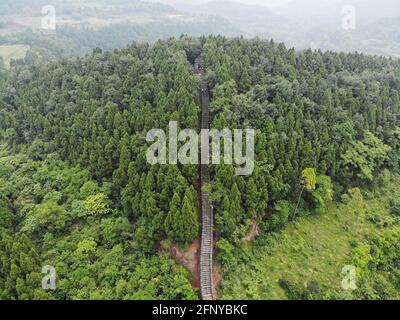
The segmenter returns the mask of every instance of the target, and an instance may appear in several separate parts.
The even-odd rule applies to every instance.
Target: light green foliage
[[[225,239],[221,239],[217,242],[217,246],[219,253],[218,258],[223,266],[228,269],[233,267],[235,265],[236,261],[234,254],[235,254],[235,250],[234,246],[227,240]]]
[[[96,252],[96,246],[97,246],[96,242],[92,239],[86,239],[84,240],[83,240],[77,244],[77,248],[75,251],[75,253],[77,257],[77,259],[85,259],[91,255]]]
[[[68,218],[64,207],[59,205],[55,200],[49,200],[41,204],[36,205],[32,212],[28,216],[25,224],[21,230],[30,232],[42,230],[47,229],[51,231],[60,230],[64,227]]]
[[[84,183],[82,187],[80,189],[80,195],[81,195],[83,199],[87,199],[89,196],[93,196],[100,193],[100,189],[95,181],[89,181],[85,183]]]
[[[371,254],[371,249],[370,245],[366,244],[362,244],[353,249],[352,254],[353,256],[352,260],[352,264],[357,268],[358,275],[362,275],[363,272],[368,269],[368,265],[373,259],[373,258]]]
[[[371,181],[375,170],[381,167],[388,158],[388,154],[392,148],[385,144],[378,138],[368,131],[364,133],[364,138],[362,141],[352,142],[350,147],[342,157],[344,166],[347,168],[352,167],[356,172],[357,177]]]
[[[373,234],[368,240],[368,243],[362,244],[353,249],[352,258],[352,262],[357,268],[357,282],[358,288],[353,295],[362,299],[375,299],[379,300],[386,299],[398,299],[399,281],[400,270],[398,263],[400,260],[400,228],[397,224],[394,228],[385,228],[382,232]]]
[[[331,180],[331,178],[327,176],[317,176],[316,186],[316,190],[312,192],[312,197],[315,204],[316,211],[319,213],[323,213],[326,209],[329,204],[333,199],[334,192],[333,190],[333,186]]]
[[[108,205],[107,201],[107,197],[106,195],[102,193],[97,193],[99,194],[92,195],[87,198],[84,203],[85,208],[89,215],[98,216],[103,216],[109,214],[111,211]]]
[[[140,299],[152,300],[161,298],[170,300],[173,299],[192,300],[197,298],[195,292],[185,277],[187,275],[187,271],[182,268],[184,267],[178,267],[174,271],[174,267],[170,260],[164,256],[159,257],[154,257],[150,259],[141,261],[135,268],[134,276],[128,280],[123,291],[127,299]]]
[[[296,221],[287,225],[278,235],[268,236],[258,240],[253,246],[237,248],[229,251],[231,260],[223,278],[221,298],[226,299],[397,299],[399,290],[399,272],[398,268],[400,236],[398,223],[382,226],[369,219],[369,214],[376,214],[382,219],[390,219],[391,215],[386,205],[388,197],[400,191],[399,177],[383,188],[376,189],[368,200],[363,198],[359,189],[350,190],[345,203],[339,204],[334,202],[328,205],[325,215],[311,215],[299,217]],[[357,291],[344,291],[341,287],[343,266],[353,265],[357,268],[356,277]]]
[[[359,188],[353,188],[348,191],[348,193],[342,196],[342,202],[344,202],[348,207],[349,213],[351,213],[357,215],[364,215],[366,211],[366,207],[365,205],[364,198]]]
[[[315,189],[317,182],[317,176],[314,168],[307,168],[302,171],[302,177],[304,185],[306,189],[306,190],[311,191]]]
[[[10,67],[10,63],[12,59],[23,59],[30,48],[29,46],[25,45],[0,45],[0,56],[3,60],[6,67]]]

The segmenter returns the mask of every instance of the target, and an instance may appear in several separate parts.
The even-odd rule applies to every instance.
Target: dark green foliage
[[[71,168],[62,161],[53,159],[51,154],[43,161],[32,161],[18,155],[5,157],[0,156],[0,164],[9,170],[0,172],[0,194],[11,195],[9,202],[2,197],[0,215],[0,298],[6,299],[192,299],[196,297],[188,279],[188,272],[181,267],[177,267],[167,256],[159,256],[147,257],[136,250],[134,227],[123,212],[110,209],[106,184],[99,185],[90,180],[90,175],[85,171],[78,168]],[[41,271],[44,265],[55,266],[57,274],[56,291],[44,291],[41,286],[43,275]],[[147,281],[142,279],[154,279]],[[8,177],[7,182],[3,179]]]
[[[396,216],[400,216],[400,197],[398,195],[394,195],[390,200],[389,205],[390,205],[391,213]]]
[[[146,132],[153,128],[166,128],[170,120],[176,119],[181,127],[196,128],[199,108],[197,102],[198,86],[187,57],[197,45],[197,40],[183,39],[158,42],[155,46],[133,45],[124,50],[105,53],[98,49],[84,58],[36,67],[15,66],[8,77],[1,80],[0,130],[1,147],[0,152],[0,226],[5,233],[2,244],[8,248],[14,237],[28,240],[26,256],[30,262],[26,268],[19,267],[18,251],[2,250],[2,260],[6,261],[0,281],[3,298],[32,298],[89,299],[142,298],[179,299],[196,298],[188,280],[189,274],[156,252],[159,242],[166,238],[183,245],[190,243],[199,233],[197,195],[194,188],[197,182],[197,171],[192,168],[180,168],[176,166],[150,166],[146,160]],[[58,276],[56,292],[44,292],[41,288],[41,267],[47,264],[54,266]],[[160,279],[159,288],[151,284],[145,288],[141,278]],[[159,264],[147,276],[145,267],[140,271],[134,265]],[[174,193],[179,200],[175,203]]]
[[[178,194],[175,192],[170,205],[167,218],[165,220],[165,231],[169,238],[175,241],[180,244],[189,244],[198,235],[199,227],[198,216],[194,206],[196,202],[195,201],[194,193],[191,189],[187,188],[184,195],[184,198],[181,200]]]
[[[297,217],[294,204],[299,203],[299,212],[322,213],[333,198],[333,190],[347,190],[351,187],[368,186],[372,178],[386,168],[395,171],[399,169],[399,129],[393,119],[399,111],[400,65],[397,60],[353,54],[342,54],[309,50],[298,52],[271,41],[216,37],[197,39],[183,37],[153,44],[133,44],[125,49],[107,52],[97,49],[83,57],[42,65],[14,65],[9,73],[0,72],[0,190],[1,270],[0,285],[2,298],[121,299],[147,298],[183,299],[195,297],[186,272],[159,253],[160,242],[165,239],[184,247],[199,235],[197,187],[198,174],[195,166],[173,165],[150,165],[146,159],[146,133],[153,128],[167,129],[169,121],[176,120],[180,128],[198,129],[198,79],[193,75],[191,63],[204,46],[207,76],[212,93],[211,112],[211,127],[236,129],[251,128],[256,129],[255,166],[251,176],[235,176],[235,165],[214,165],[210,167],[212,182],[207,188],[213,202],[220,260],[226,268],[236,263],[235,251],[255,224],[262,232],[278,230]],[[59,276],[58,290],[43,293],[39,286],[41,266],[45,264],[55,265]],[[306,299],[319,297],[320,289],[314,284],[306,287],[286,283],[284,287],[292,298]],[[388,269],[397,258],[385,246],[382,255],[391,258],[390,262],[380,261],[376,268]],[[344,199],[363,199],[359,189],[353,189]],[[384,282],[378,279],[376,286],[383,296],[391,295],[382,291]],[[392,213],[397,216],[397,200],[392,199]]]
[[[312,281],[308,283],[307,282],[307,286],[295,283],[286,279],[280,279],[279,284],[285,291],[289,300],[316,300],[321,299],[322,295],[322,291],[317,281]]]
[[[236,177],[232,166],[217,166],[213,167],[212,197],[216,210],[217,228],[222,236],[233,241],[242,233],[242,227],[249,225],[247,220],[270,221],[269,225],[274,229],[284,225],[288,218],[288,209],[276,209],[284,203],[297,203],[300,195],[298,214],[308,211],[321,213],[333,197],[333,190],[346,190],[351,186],[365,185],[385,167],[398,171],[399,161],[399,145],[395,116],[400,110],[398,94],[400,78],[396,75],[400,65],[398,60],[373,57],[360,54],[344,54],[307,50],[298,53],[282,44],[256,39],[209,37],[205,43],[207,76],[213,92],[211,107],[213,128],[252,128],[257,130],[255,152],[256,163],[253,174],[248,177]],[[305,171],[313,180],[309,188],[302,191]],[[231,209],[233,197],[239,205]],[[232,193],[233,184],[238,188],[239,193]]]
[[[278,201],[277,201],[274,207],[274,211],[270,221],[270,228],[273,230],[277,230],[283,227],[287,224],[290,214],[292,214],[294,207],[291,203],[285,200],[280,200]]]

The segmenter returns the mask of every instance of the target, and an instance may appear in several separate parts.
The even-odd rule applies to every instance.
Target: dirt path
[[[200,236],[193,241],[193,242],[185,251],[181,250],[177,246],[173,245],[169,248],[169,252],[172,258],[178,263],[182,265],[188,269],[192,274],[191,283],[194,288],[200,289]]]

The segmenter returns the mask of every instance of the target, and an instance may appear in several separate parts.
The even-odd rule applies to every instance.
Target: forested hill
[[[212,182],[209,187],[215,209],[219,260],[224,269],[230,264],[230,255],[255,224],[262,235],[278,230],[296,217],[307,214],[323,214],[327,205],[351,188],[368,186],[383,169],[398,171],[400,163],[399,93],[400,85],[400,62],[396,60],[362,55],[315,51],[298,52],[271,41],[216,37],[200,38],[181,37],[153,44],[133,44],[125,49],[106,52],[99,50],[75,60],[28,67],[16,65],[8,72],[2,70],[0,79],[0,163],[0,298],[71,298],[137,299],[141,298],[182,299],[196,298],[196,290],[191,287],[189,271],[171,261],[164,249],[174,244],[183,248],[199,236],[197,187],[198,173],[196,166],[176,165],[149,165],[146,160],[146,132],[154,128],[167,128],[169,121],[176,120],[181,128],[198,128],[198,81],[192,71],[194,59],[204,51],[209,85],[212,92],[211,112],[213,128],[256,128],[256,161],[254,173],[247,177],[234,176],[234,165],[220,165],[211,167]],[[56,290],[44,292],[40,287],[43,265],[55,266],[59,284]]]
[[[399,171],[399,103],[399,61],[356,54],[341,54],[308,50],[298,53],[291,49],[286,49],[284,45],[266,41],[255,40],[212,38],[206,44],[208,78],[214,93],[212,100],[213,127],[220,128],[248,127],[257,129],[256,144],[256,164],[254,172],[249,178],[235,177],[232,168],[224,166],[215,166],[214,171],[215,202],[218,208],[217,225],[222,237],[238,242],[245,234],[252,219],[267,221],[266,216],[273,215],[268,222],[269,228],[275,229],[285,224],[294,210],[294,206],[304,186],[304,179],[314,183],[306,186],[309,191],[301,201],[301,206],[306,210],[321,212],[335,193],[337,197],[351,187],[369,185],[377,174],[384,168]]]

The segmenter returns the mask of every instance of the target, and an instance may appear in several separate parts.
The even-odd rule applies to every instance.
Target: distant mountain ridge
[[[197,5],[187,4],[182,4],[176,5],[177,9],[195,14],[204,14],[216,16],[226,19],[228,21],[234,26],[240,29],[244,35],[253,36],[263,35],[261,36],[273,37],[277,35],[278,31],[286,30],[289,23],[288,20],[274,13],[265,7],[258,5],[248,5],[234,1],[224,0],[214,0],[206,3]]]
[[[40,6],[50,3],[56,6],[58,27],[66,31],[58,33],[61,38],[65,34],[69,39],[60,39],[62,46],[72,40],[66,47],[79,54],[94,46],[106,49],[124,46],[133,41],[150,41],[183,34],[195,36],[217,34],[228,36],[260,37],[274,40],[299,49],[312,48],[340,51],[359,51],[371,54],[400,56],[400,5],[398,0],[382,0],[378,2],[374,0],[294,0],[277,7],[269,7],[244,3],[239,0],[89,0],[84,2],[76,0],[2,0],[0,4],[0,44],[14,44],[31,45],[38,41],[31,34],[19,35],[30,29],[35,33],[40,27],[41,12]],[[343,14],[342,9],[347,5],[353,5],[356,10],[356,30],[346,30],[342,28]],[[49,44],[48,36],[44,41],[46,47],[58,47],[58,44]],[[82,29],[83,34],[77,34],[72,28]],[[77,52],[76,47],[82,49]]]
[[[179,10],[197,15],[200,14],[219,17],[239,29],[241,34],[250,37],[258,36],[284,42],[288,45],[300,48],[319,48],[327,50],[346,51],[358,51],[380,55],[400,56],[400,6],[397,0],[383,0],[378,2],[373,0],[296,0],[272,9],[257,5],[250,5],[235,1],[223,0],[213,0],[208,2],[194,5],[180,1],[174,6]],[[356,17],[356,30],[346,30],[342,28],[342,22],[345,16],[343,10],[347,6],[354,6]]]

